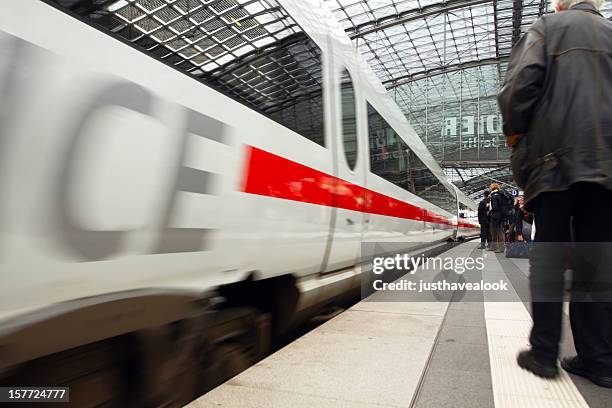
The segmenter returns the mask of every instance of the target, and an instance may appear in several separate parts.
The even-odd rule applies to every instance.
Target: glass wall
[[[505,67],[497,64],[491,64],[437,75],[403,84],[390,90],[415,130],[425,143],[436,159],[443,163],[482,161],[501,161],[509,159],[509,150],[506,146],[502,130],[501,115],[498,108],[496,99],[500,84],[500,75],[505,75]]]

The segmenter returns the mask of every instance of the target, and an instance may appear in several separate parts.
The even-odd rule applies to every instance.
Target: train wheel
[[[221,310],[216,314],[208,336],[209,342],[207,351],[204,355],[206,360],[205,367],[203,390],[205,392],[226,381],[257,362],[268,354],[271,343],[271,331],[270,316],[266,314],[261,314],[253,308],[232,308],[225,310]]]

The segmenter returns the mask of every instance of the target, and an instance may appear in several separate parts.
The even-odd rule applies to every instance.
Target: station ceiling
[[[476,66],[491,65],[503,66],[510,54],[512,47],[533,22],[541,15],[552,12],[550,1],[541,0],[330,0],[325,0],[347,33],[352,38],[385,86],[391,88],[423,78]],[[612,19],[612,2],[606,1],[602,11],[605,17]]]
[[[508,163],[509,152],[501,134],[496,96],[506,72],[508,59],[513,46],[536,19],[546,13],[552,12],[551,1],[540,0],[325,0],[346,32],[353,40],[360,52],[401,108],[417,133],[421,136],[452,181],[468,195],[477,199],[490,182],[496,181],[508,186],[512,186],[512,175]],[[444,137],[445,129],[450,120],[458,123],[457,127],[462,130],[465,118],[472,120],[471,133]],[[612,1],[605,1],[601,14],[612,20]],[[491,123],[487,117],[497,117],[492,136],[486,134]],[[464,142],[469,138],[476,139],[476,148]],[[481,141],[489,137],[486,145]]]

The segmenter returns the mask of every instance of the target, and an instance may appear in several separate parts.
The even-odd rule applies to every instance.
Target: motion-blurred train
[[[0,4],[0,383],[15,385],[70,385],[73,405],[169,406],[182,404],[264,355],[271,340],[302,319],[359,291],[363,242],[437,243],[473,235],[478,227],[460,216],[475,205],[450,182],[321,0],[18,0]]]

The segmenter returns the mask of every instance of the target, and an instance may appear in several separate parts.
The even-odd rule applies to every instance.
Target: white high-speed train
[[[459,216],[475,204],[448,182],[440,168],[321,0],[19,0],[0,4],[0,382],[27,385],[71,384],[71,398],[75,404],[181,404],[264,354],[270,337],[280,334],[299,319],[359,289],[362,242],[434,243],[473,235],[479,228]]]

